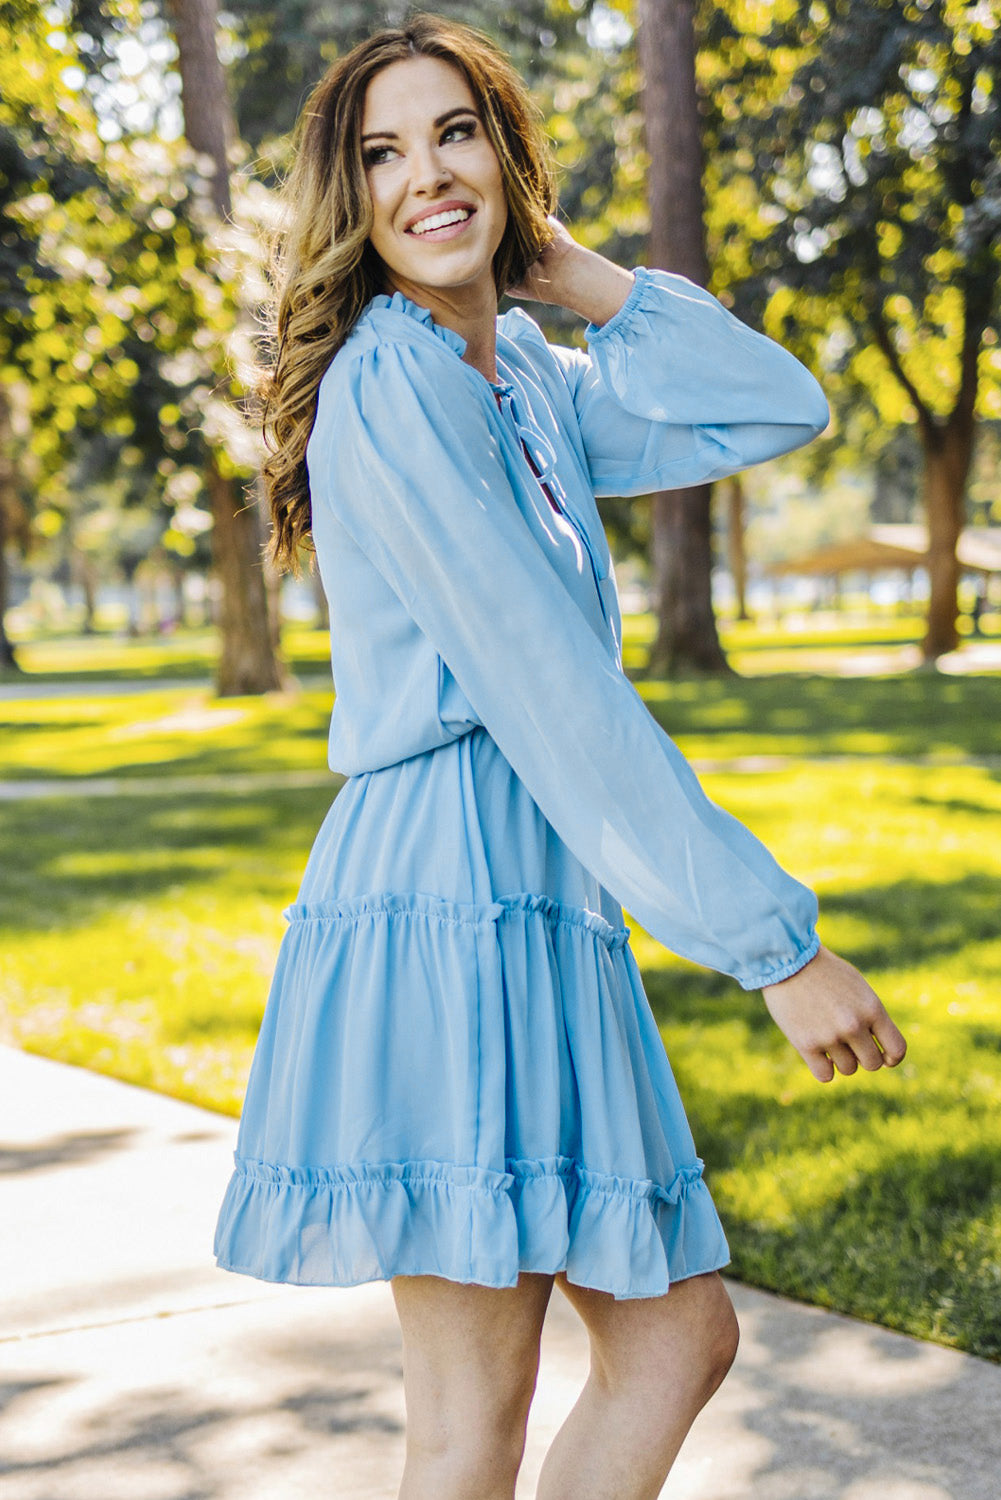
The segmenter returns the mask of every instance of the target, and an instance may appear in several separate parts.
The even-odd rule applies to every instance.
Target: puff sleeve
[[[798,970],[817,950],[814,893],[787,874],[749,830],[707,798],[689,764],[652,716],[552,567],[518,505],[515,475],[486,380],[454,356],[386,339],[349,359],[336,359],[323,383],[308,458],[313,505],[328,505],[343,528],[389,584],[418,628],[445,662],[492,738],[556,832],[584,865],[666,948],[731,976],[749,990]]]
[[[638,265],[633,272],[635,280],[623,306],[604,325],[586,325],[587,351],[552,345],[571,391],[595,495],[627,496],[711,481],[801,446],[824,430],[830,410],[819,383],[787,349],[738,320],[710,293],[682,276]]]

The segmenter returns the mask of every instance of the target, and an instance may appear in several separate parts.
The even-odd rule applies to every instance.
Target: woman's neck
[[[389,293],[398,291],[421,307],[426,307],[437,324],[458,334],[464,339],[466,346],[462,359],[492,382],[497,380],[496,347],[497,293],[491,276],[489,281],[453,288],[435,288],[402,280],[390,282]]]

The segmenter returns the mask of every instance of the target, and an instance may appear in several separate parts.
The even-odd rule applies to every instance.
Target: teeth
[[[413,234],[422,234],[446,225],[463,221],[471,216],[471,211],[467,209],[455,209],[430,216],[417,222],[409,231]]]

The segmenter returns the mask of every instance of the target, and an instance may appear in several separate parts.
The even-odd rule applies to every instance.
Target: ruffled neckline
[[[400,292],[389,294],[377,294],[368,302],[366,310],[389,311],[404,314],[422,325],[461,358],[467,346],[467,342],[460,334],[436,322],[430,310],[418,304]],[[510,382],[502,380],[487,382],[495,392],[503,395],[513,391]]]
[[[392,294],[376,294],[367,305],[370,309],[392,311],[402,313],[418,321],[461,357],[466,350],[466,340],[454,331],[437,323],[429,309],[421,306],[398,291]]]

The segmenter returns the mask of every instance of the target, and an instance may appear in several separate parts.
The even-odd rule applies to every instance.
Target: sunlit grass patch
[[[9,682],[57,680],[69,677],[102,679],[183,678],[209,677],[214,672],[219,650],[219,637],[215,629],[183,629],[157,636],[128,637],[118,633],[97,633],[83,636],[39,635],[16,643],[16,653],[21,673],[0,673],[0,680]],[[329,633],[300,623],[288,623],[282,627],[282,650],[292,672],[324,674],[329,668]]]
[[[89,695],[0,700],[0,778],[49,778],[224,775],[240,772],[294,770],[323,772],[333,691],[313,689],[251,697],[216,699],[208,689],[164,688],[137,695]]]
[[[782,775],[705,777],[710,793],[754,827],[789,869],[819,890],[823,941],[862,967],[908,1038],[909,1054],[900,1068],[817,1083],[771,1022],[760,996],[675,958],[638,931],[632,942],[731,1242],[735,1274],[765,1286],[1001,1359],[1001,1275],[997,1255],[1001,1233],[1001,930],[997,919],[1001,872],[1001,779],[990,770],[803,766]]]
[[[0,987],[5,1035],[20,1045],[228,1112],[238,1112],[269,980],[284,926],[280,911],[295,895],[309,846],[332,795],[317,789],[248,797],[220,792],[184,798],[77,799],[12,804],[5,808],[0,841],[0,863],[8,873],[0,906]]]

